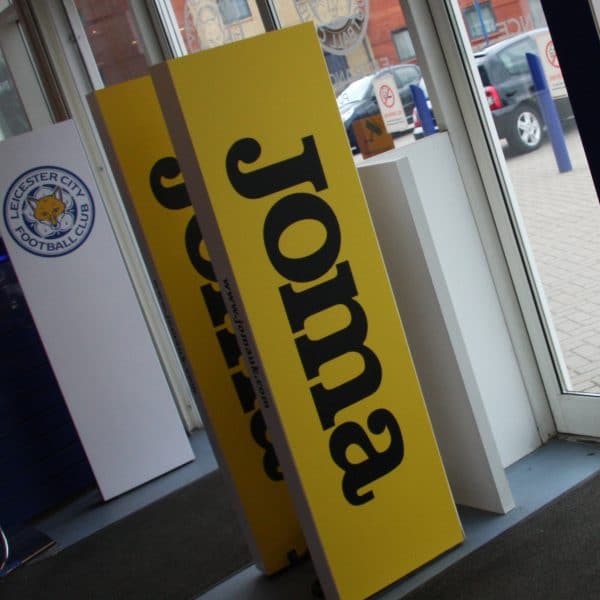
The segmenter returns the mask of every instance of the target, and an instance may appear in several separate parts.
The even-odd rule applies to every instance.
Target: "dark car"
[[[337,97],[338,106],[347,134],[353,152],[358,151],[356,139],[351,125],[357,120],[375,115],[380,113],[372,81],[377,77],[386,73],[393,73],[399,95],[402,102],[408,123],[412,124],[414,102],[410,88],[412,84],[418,85],[421,80],[421,71],[417,65],[409,64],[391,66],[352,82]]]
[[[531,152],[539,147],[543,140],[544,125],[526,55],[528,53],[539,54],[536,39],[539,35],[547,35],[548,29],[540,28],[501,41],[475,53],[475,61],[479,71],[499,138],[504,138],[508,143],[510,150],[516,153]],[[554,99],[560,119],[565,120],[574,117],[568,97]]]

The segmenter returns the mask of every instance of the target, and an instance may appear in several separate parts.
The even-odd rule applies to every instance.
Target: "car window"
[[[369,96],[369,92],[372,96],[373,91],[371,83],[373,76],[367,76],[353,82],[341,92],[337,98],[337,102],[340,107],[346,104],[360,101]]]
[[[526,57],[526,52],[536,52],[535,42],[529,39],[525,39],[508,47],[498,53],[498,58],[511,75],[518,75],[529,74],[529,69]]]
[[[492,85],[487,68],[484,64],[478,64],[478,69],[482,82],[483,86],[490,86]]]
[[[397,85],[400,88],[408,85],[414,83],[420,79],[420,71],[418,67],[406,66],[408,67],[403,67],[394,71],[394,74]]]

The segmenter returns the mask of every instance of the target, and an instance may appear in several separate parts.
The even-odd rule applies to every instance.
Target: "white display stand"
[[[484,253],[447,133],[440,133],[365,161],[359,168],[359,172],[435,432],[455,499],[457,503],[503,514],[515,506],[504,471],[512,456],[532,451],[539,443],[525,390],[504,322]]]
[[[88,163],[74,122],[66,122],[12,138],[0,144],[0,200],[2,208],[0,231],[52,367],[102,495],[105,501],[192,460],[194,456],[156,352]],[[50,208],[57,210],[54,216],[49,215]]]

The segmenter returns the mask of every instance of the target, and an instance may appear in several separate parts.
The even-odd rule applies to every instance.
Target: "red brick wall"
[[[398,0],[370,0],[368,35],[375,59],[383,60],[387,59],[391,65],[400,62],[392,37],[392,32],[406,27],[406,22]],[[496,40],[518,32],[518,26],[528,25],[529,10],[527,0],[491,0],[491,5],[500,28],[497,32],[489,35],[490,40]],[[473,0],[458,0],[462,10],[463,9],[473,6]],[[471,41],[475,47],[483,43],[483,38]],[[483,4],[486,0],[479,0]]]
[[[370,0],[369,13],[368,36],[375,59],[388,59],[390,64],[400,63],[392,37],[391,32],[406,27],[405,19],[398,0]]]

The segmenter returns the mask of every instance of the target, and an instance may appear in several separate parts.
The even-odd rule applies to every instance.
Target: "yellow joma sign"
[[[189,198],[150,77],[146,77],[104,89],[89,97],[91,105],[141,244],[154,268],[154,275],[182,350],[182,357],[200,393],[200,409],[223,473],[231,483],[254,557],[259,567],[269,574],[279,570],[306,551],[306,545],[285,483],[239,348],[202,235]]]
[[[404,334],[335,101],[313,24],[307,24],[167,62],[152,69],[155,85],[232,320],[299,516],[317,572],[327,598],[360,599],[375,593],[461,541],[462,534]]]

